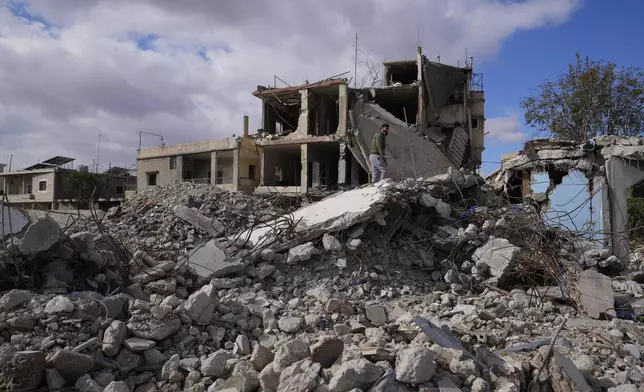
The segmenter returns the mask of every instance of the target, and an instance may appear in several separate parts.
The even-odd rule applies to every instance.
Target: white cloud
[[[504,40],[516,31],[565,22],[579,5],[580,0],[527,0],[519,2],[496,0],[329,0],[323,2],[311,0],[182,0],[31,0],[0,0],[0,162],[13,153],[14,166],[25,166],[54,155],[66,155],[78,158],[79,163],[91,163],[96,154],[98,134],[102,135],[101,162],[104,166],[134,164],[140,131],[162,134],[168,144],[240,134],[243,114],[251,115],[251,129],[258,128],[261,117],[259,100],[251,95],[257,85],[272,83],[274,74],[292,84],[324,78],[353,69],[353,42],[355,33],[359,33],[359,46],[375,60],[414,58],[419,25],[423,30],[423,48],[430,59],[439,54],[443,62],[453,63],[462,58],[465,47],[480,62],[494,55]],[[498,136],[496,128],[516,131],[511,119],[489,119],[485,126]],[[143,51],[133,37],[150,37]],[[144,146],[158,143],[154,137],[144,136]]]
[[[486,118],[485,125],[486,138],[493,139],[504,142],[523,142],[529,139],[529,135],[523,132],[524,126],[518,111],[513,109],[508,109],[505,117]]]

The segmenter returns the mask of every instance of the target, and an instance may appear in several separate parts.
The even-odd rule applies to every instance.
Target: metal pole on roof
[[[356,31],[355,42],[355,46],[354,65],[354,88],[357,88],[357,65],[358,59],[357,61],[358,53],[358,35]]]
[[[97,155],[96,162],[96,173],[98,173],[99,168],[100,150],[101,135],[102,136],[99,132],[98,139]]]
[[[10,155],[9,166],[8,170],[10,173],[12,164],[12,159],[13,155],[12,154]]]

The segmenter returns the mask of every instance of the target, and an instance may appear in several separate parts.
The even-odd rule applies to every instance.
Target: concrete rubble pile
[[[61,390],[138,392],[167,391],[354,391],[466,391],[644,391],[644,371],[640,358],[644,343],[644,331],[634,322],[619,318],[613,307],[644,295],[636,276],[610,278],[607,274],[619,264],[602,249],[582,249],[553,241],[565,271],[556,294],[520,279],[530,265],[527,253],[541,250],[527,234],[543,230],[528,206],[509,206],[488,190],[476,175],[451,169],[446,175],[397,183],[389,181],[340,193],[283,215],[270,201],[183,184],[151,190],[109,213],[102,226],[63,230],[51,219],[38,220],[0,252],[0,260],[7,271],[30,263],[38,262],[31,291],[17,286],[0,294],[0,391]],[[564,328],[550,348],[552,337],[560,325]],[[590,320],[607,315],[613,320]]]
[[[241,192],[228,192],[207,184],[196,184],[183,182],[142,192],[121,206],[112,208],[107,214],[107,219],[102,222],[109,232],[126,245],[141,250],[154,257],[174,260],[186,249],[191,249],[199,238],[218,237],[233,234],[247,226],[271,219],[288,211],[283,208],[279,208],[274,201],[251,196]]]

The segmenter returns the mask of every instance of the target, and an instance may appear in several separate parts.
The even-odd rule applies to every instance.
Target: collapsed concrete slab
[[[423,138],[392,114],[375,103],[357,103],[354,111],[359,114],[356,119],[358,132],[354,133],[355,144],[349,146],[352,153],[364,169],[368,171],[368,156],[373,137],[383,123],[388,123],[390,127],[386,146],[387,154],[391,155],[388,160],[388,177],[395,179],[401,179],[418,175],[428,177],[445,173],[450,166],[459,167],[460,165],[451,162],[434,142]]]
[[[244,261],[240,258],[228,258],[225,253],[217,244],[214,240],[210,240],[202,245],[198,246],[185,258],[179,264],[186,264],[195,270],[198,275],[203,278],[218,277],[224,277],[240,273],[246,265]]]
[[[378,184],[340,193],[304,207],[292,213],[243,232],[239,237],[246,238],[253,244],[256,251],[267,247],[280,251],[299,245],[321,236],[325,233],[331,233],[346,229],[352,226],[369,220],[382,209],[387,199],[387,190],[391,185],[388,181]]]
[[[611,283],[611,278],[593,270],[587,270],[579,274],[576,288],[579,296],[579,302],[590,318],[599,319],[603,313],[615,317],[615,312],[613,309],[615,306],[614,294]]]

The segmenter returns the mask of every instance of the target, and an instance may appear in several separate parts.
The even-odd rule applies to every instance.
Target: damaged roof
[[[298,92],[303,89],[318,88],[338,85],[346,83],[346,79],[342,78],[334,79],[324,80],[317,82],[299,85],[280,88],[266,88],[262,86],[258,86],[258,89],[252,94],[255,96],[260,98],[266,96],[286,94],[290,94]]]

